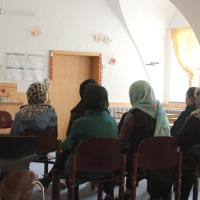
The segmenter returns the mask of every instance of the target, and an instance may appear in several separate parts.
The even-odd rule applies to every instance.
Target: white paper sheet
[[[11,68],[7,68],[6,71],[6,80],[13,80],[17,81],[24,80],[24,69]]]
[[[6,67],[22,68],[24,68],[25,62],[25,55],[23,54],[16,54],[18,53],[14,54],[8,53],[6,56]]]
[[[35,82],[37,81],[41,82],[46,78],[47,78],[45,60],[45,56],[43,55],[20,54],[18,53],[7,53],[6,56],[6,70],[5,79],[7,80],[22,81],[20,80],[27,81]]]
[[[40,70],[34,70],[36,69],[32,70],[27,70],[26,73],[26,80],[29,81],[35,81],[42,82],[44,79],[44,71]]]
[[[28,55],[27,58],[27,68],[34,69],[44,70],[45,62],[44,56],[40,55]]]

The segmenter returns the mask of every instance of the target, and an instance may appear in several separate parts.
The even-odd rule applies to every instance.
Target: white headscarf
[[[152,88],[148,82],[142,80],[134,82],[130,87],[129,90],[130,103],[131,101],[132,109],[133,109],[137,108],[145,112],[153,118],[157,119],[156,120],[156,125],[155,129],[154,136],[169,136],[170,134],[169,123],[165,113],[160,104],[155,98],[154,92]]]

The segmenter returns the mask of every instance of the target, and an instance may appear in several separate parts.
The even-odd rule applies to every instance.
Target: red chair
[[[12,122],[12,117],[10,113],[6,111],[0,111],[0,129],[2,129],[11,128]]]
[[[115,139],[108,138],[104,139],[93,139],[87,140],[81,143],[71,157],[71,166],[70,173],[68,177],[66,177],[66,181],[68,188],[68,200],[75,200],[75,193],[78,199],[78,183],[91,182],[96,184],[99,186],[98,195],[98,200],[102,200],[103,183],[108,182],[115,182],[119,179],[119,200],[123,199],[124,193],[125,166],[126,162],[126,156],[121,153],[121,144],[119,140]],[[59,188],[59,179],[60,171],[54,170],[53,176],[52,195],[53,199],[58,200],[60,199]],[[88,174],[92,173],[98,175],[106,172],[110,172],[108,177],[105,177],[96,179],[80,176],[79,172],[83,172]],[[114,197],[112,192],[111,199],[115,198]]]
[[[193,168],[194,166],[193,173],[193,200],[198,200],[199,181],[200,175],[200,145],[196,145],[192,147],[189,152],[186,156],[190,161],[189,161],[193,166],[194,164]]]
[[[34,162],[39,163],[43,163],[44,165],[44,174],[45,176],[48,172],[48,164],[55,164],[55,161],[58,156],[60,153],[60,149],[61,141],[57,139],[58,135],[57,130],[57,126],[53,127],[47,127],[45,130],[41,131],[35,131],[31,129],[28,129],[24,131],[21,135],[24,136],[36,136],[37,138],[37,152],[38,156],[34,157],[36,158],[31,161]],[[56,152],[56,156],[49,156],[48,154],[52,152]]]
[[[138,150],[138,152],[133,154],[133,163],[134,163],[132,171],[131,184],[132,184],[131,189],[131,200],[136,200],[136,192],[137,178],[137,174],[138,168],[144,169],[147,170],[159,170],[172,169],[176,170],[177,174],[176,179],[176,185],[175,200],[180,200],[181,184],[181,174],[182,156],[181,152],[177,152],[177,143],[175,138],[173,137],[154,137],[146,139],[139,145]]]

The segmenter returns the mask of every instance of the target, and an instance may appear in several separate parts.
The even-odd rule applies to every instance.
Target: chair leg
[[[133,176],[132,178],[131,185],[131,200],[136,200],[136,193],[137,181],[136,177]]]
[[[175,186],[175,200],[180,200],[181,196],[181,176],[177,177],[177,182]]]
[[[172,200],[172,194],[174,191],[174,185],[171,186],[171,187],[169,200]]]
[[[193,200],[198,200],[198,187],[199,183],[198,185],[199,181],[198,179],[199,175],[199,170],[197,166],[196,168],[194,176],[194,180],[193,191]]]
[[[193,200],[198,200],[198,179],[196,179],[193,187]]]
[[[102,200],[103,196],[103,185],[102,184],[98,184],[98,196],[97,200]]]
[[[91,191],[93,191],[95,189],[96,185],[96,184],[91,182]]]
[[[60,200],[60,186],[59,182],[60,182],[58,177],[57,176],[56,172],[53,172],[52,181],[52,200]]]
[[[110,200],[114,200],[114,183],[112,186],[112,189],[109,193]]]
[[[78,184],[75,188],[75,200],[79,200],[79,186]]]
[[[121,175],[120,179],[119,190],[119,200],[124,200],[124,193],[125,181],[123,180],[125,180],[124,176]]]
[[[75,190],[77,189],[74,182],[72,180],[71,181],[69,177],[68,186],[68,199],[66,200],[75,200]]]
[[[44,175],[46,176],[48,173],[48,162],[45,162],[44,165]]]

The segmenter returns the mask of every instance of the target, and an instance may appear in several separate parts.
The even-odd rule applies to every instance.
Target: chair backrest
[[[114,171],[119,170],[121,166],[120,167],[121,161],[121,144],[119,140],[110,138],[102,138],[98,139],[90,139],[83,142],[78,146],[75,153],[76,157],[77,165],[76,163],[77,169],[78,171],[91,172],[95,172]]]
[[[26,136],[36,136],[37,138],[37,153],[43,153],[43,154],[51,152],[56,151],[58,146],[58,142],[57,137],[58,137],[57,126],[53,126],[55,127],[48,127],[42,131],[37,131],[30,129],[25,130],[21,135]]]
[[[31,171],[25,170],[15,170],[11,172],[3,179],[3,180],[0,185],[0,194],[1,198],[0,199],[7,200],[15,200],[30,199],[30,194],[33,187],[33,184],[36,179],[36,175]]]
[[[0,134],[0,160],[15,160],[23,158],[28,156],[33,155],[36,153],[36,143],[37,139],[36,137],[22,136],[23,137],[15,136],[1,136]]]
[[[138,148],[138,156],[139,156],[137,164],[139,168],[148,169],[163,169],[172,168],[178,165],[179,161],[179,152],[177,152],[177,143],[176,138],[172,137],[152,137],[142,141]]]
[[[0,129],[2,129],[11,128],[12,122],[12,117],[10,113],[6,111],[0,111]]]

